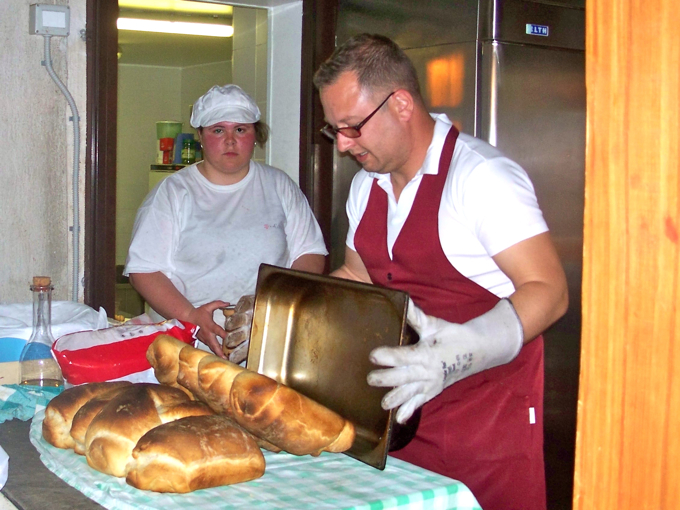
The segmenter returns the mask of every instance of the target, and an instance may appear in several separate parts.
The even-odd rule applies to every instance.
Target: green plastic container
[[[182,132],[182,127],[183,123],[174,121],[157,121],[156,124],[157,135],[157,139],[166,138],[174,138]]]

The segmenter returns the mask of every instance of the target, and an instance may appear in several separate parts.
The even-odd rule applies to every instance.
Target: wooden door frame
[[[94,308],[104,307],[110,317],[115,310],[116,197],[117,101],[118,90],[117,33],[118,2],[106,0],[86,0],[87,28],[87,114],[84,267],[84,302]],[[320,224],[326,243],[330,245],[333,146],[322,139],[319,131],[323,124],[323,113],[318,94],[312,84],[312,75],[319,65],[334,49],[337,0],[303,0],[301,92],[300,153],[299,180],[301,189],[305,193]]]
[[[102,307],[113,317],[115,306],[116,177],[117,101],[117,33],[118,2],[106,0],[86,0],[87,103],[86,120],[87,129],[86,143],[84,267],[84,302],[95,309]]]
[[[334,49],[338,8],[338,0],[303,0],[302,45],[301,90],[299,177],[299,184],[308,199],[322,231],[326,245],[330,250],[331,242],[334,145],[324,138],[320,131],[325,124],[323,110],[318,92],[312,82],[313,74],[322,62],[331,55]],[[326,272],[330,266],[330,257],[326,258]]]

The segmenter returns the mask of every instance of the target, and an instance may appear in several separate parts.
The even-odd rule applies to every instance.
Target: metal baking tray
[[[396,346],[412,342],[410,328],[406,329],[407,293],[337,278],[301,272],[263,264],[259,268],[247,367],[281,382],[329,408],[354,423],[357,434],[354,445],[345,454],[378,469],[384,469],[393,429],[397,426],[392,411],[384,411],[379,403],[389,388],[373,388],[366,383],[367,374],[377,367],[369,361],[369,352],[377,346]]]

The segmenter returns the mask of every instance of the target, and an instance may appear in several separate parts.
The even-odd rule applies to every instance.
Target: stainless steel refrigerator
[[[444,112],[463,131],[487,141],[521,164],[532,178],[540,204],[567,274],[570,294],[570,306],[566,316],[545,333],[545,448],[548,509],[571,508],[580,345],[585,146],[585,0],[560,0],[544,2],[512,0],[339,0],[337,44],[362,31],[390,36],[405,50],[415,64],[425,101],[432,112]],[[336,153],[334,165],[331,240],[331,267],[342,264],[347,223],[344,207],[350,182],[358,167],[352,159]]]

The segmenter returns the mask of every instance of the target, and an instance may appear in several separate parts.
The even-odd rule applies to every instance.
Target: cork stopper
[[[33,286],[40,287],[46,287],[51,285],[51,278],[46,276],[34,276],[32,282],[33,280]]]

